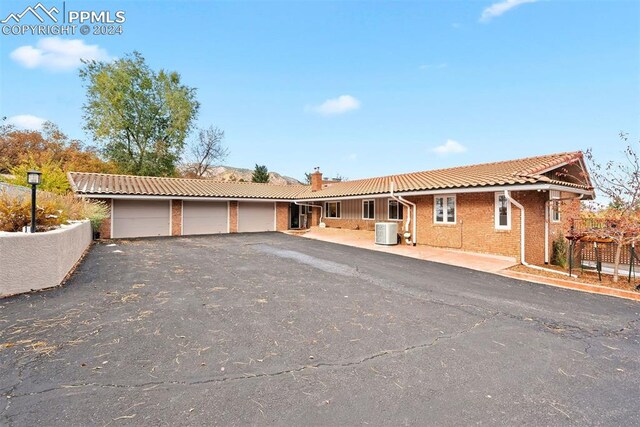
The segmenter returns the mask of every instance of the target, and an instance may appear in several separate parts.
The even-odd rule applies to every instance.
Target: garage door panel
[[[228,233],[228,204],[225,202],[211,202],[183,201],[183,235]]]
[[[275,204],[271,202],[240,202],[238,205],[238,232],[252,232],[275,231]]]
[[[114,200],[113,210],[113,238],[135,237],[166,236],[170,235],[170,206],[169,201],[124,200]]]

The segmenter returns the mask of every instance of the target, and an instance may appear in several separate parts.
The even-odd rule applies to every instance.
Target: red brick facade
[[[511,229],[497,229],[495,225],[495,193],[456,193],[456,221],[452,224],[438,224],[434,222],[434,195],[405,198],[417,205],[417,243],[431,246],[513,257],[520,263],[520,241],[521,233],[520,224],[521,212],[515,205],[511,205]],[[545,204],[549,196],[549,192],[527,191],[511,192],[513,199],[522,204],[525,210],[525,261],[535,264],[543,264],[545,260],[544,238],[545,234]],[[374,230],[375,222],[391,220],[384,218],[374,220],[322,218],[327,227],[369,230]],[[551,254],[551,247],[554,235],[566,232],[566,220],[556,223],[549,222],[549,254]],[[407,218],[407,209],[404,208],[404,220],[399,226],[402,231]],[[561,205],[575,204],[580,202],[563,202]],[[414,226],[409,226],[411,232]]]
[[[435,224],[434,219],[434,196],[430,195],[405,198],[417,205],[417,243],[431,246],[514,257],[520,262],[520,211],[515,205],[511,205],[511,228],[506,230],[495,228],[495,192],[486,193],[456,193],[456,221],[452,224]],[[561,220],[553,223],[550,217],[546,220],[545,215],[549,193],[544,191],[521,191],[510,194],[513,198],[524,206],[526,226],[525,235],[525,254],[527,263],[542,264],[545,260],[545,220],[549,221],[548,253],[551,257],[553,240],[557,236],[567,232],[569,215],[563,212],[578,209],[579,204],[578,200],[560,202],[561,210]],[[342,200],[343,213],[351,209],[350,218],[323,218],[323,222],[329,227],[368,230],[373,230],[376,222],[389,221],[386,209],[387,198],[376,199],[375,220],[368,220],[360,218],[362,211],[354,212],[361,208],[362,200]],[[276,202],[276,231],[284,231],[290,228],[290,202]],[[176,199],[171,201],[171,235],[178,236],[182,234],[182,200]],[[229,232],[236,233],[238,229],[238,201],[229,201]],[[100,231],[102,238],[111,238],[111,218],[107,217],[101,224]],[[320,209],[312,208],[310,216],[309,226],[319,225]],[[397,221],[401,233],[408,216],[407,208],[403,207],[404,220]],[[110,211],[112,204],[111,199],[97,199],[105,202]],[[570,194],[562,194],[561,198],[570,197]]]
[[[230,201],[229,204],[229,232],[232,233],[237,233],[238,231],[238,202],[236,201]]]
[[[182,200],[176,199],[171,201],[171,236],[178,236],[182,235]]]
[[[276,202],[276,231],[285,231],[289,229],[289,202]]]

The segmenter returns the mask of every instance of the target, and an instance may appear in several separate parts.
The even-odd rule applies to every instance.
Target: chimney
[[[322,174],[319,169],[321,168],[315,166],[314,171],[311,175],[311,190],[314,191],[318,191],[322,189],[323,180],[322,175]]]

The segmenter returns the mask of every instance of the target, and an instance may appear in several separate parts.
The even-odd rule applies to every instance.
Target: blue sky
[[[316,1],[261,2],[153,1],[66,1],[66,10],[126,11],[122,36],[65,36],[51,40],[44,36],[0,34],[0,116],[28,115],[53,121],[72,137],[91,143],[90,136],[83,132],[82,107],[86,97],[75,65],[80,55],[103,59],[116,58],[137,49],[153,68],[179,71],[184,83],[197,88],[201,109],[197,125],[224,128],[230,154],[227,165],[252,168],[255,163],[266,164],[269,169],[300,179],[316,165],[327,175],[341,174],[351,179],[590,148],[604,160],[615,156],[622,148],[616,134],[626,130],[636,142],[640,137],[640,1],[555,1],[492,0],[486,1]],[[0,19],[38,2],[1,1]],[[42,1],[44,6],[62,8],[62,1]]]

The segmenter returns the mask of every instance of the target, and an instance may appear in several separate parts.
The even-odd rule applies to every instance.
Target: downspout
[[[319,226],[322,227],[324,223],[322,222],[323,216],[323,208],[322,204],[318,205],[311,204],[298,202],[299,201],[294,201],[294,205],[295,204],[299,206],[306,206],[314,208],[319,208],[320,210]]]
[[[392,181],[390,185],[390,197],[399,203],[408,208],[408,217],[405,223],[405,230],[404,237],[407,244],[411,244],[415,246],[417,241],[417,237],[416,204],[405,199],[401,196],[394,196],[394,182]],[[413,222],[413,231],[410,236],[407,236],[409,229],[409,225]],[[413,214],[413,220],[411,219]]]
[[[567,273],[551,269],[541,267],[533,265],[527,263],[525,257],[525,211],[523,205],[521,204],[511,197],[509,190],[504,190],[504,195],[506,199],[520,210],[521,216],[520,226],[521,230],[520,243],[521,248],[520,249],[520,260],[521,264],[527,267],[534,269],[561,274],[572,277],[577,277]]]
[[[571,200],[581,200],[584,196],[584,194],[580,194],[579,197],[572,197],[564,198],[550,199],[545,202],[545,233],[544,237],[545,243],[545,249],[544,260],[545,264],[550,264],[549,249],[549,225],[550,219],[549,215],[551,202]]]

